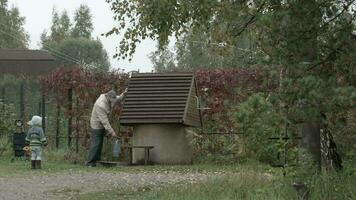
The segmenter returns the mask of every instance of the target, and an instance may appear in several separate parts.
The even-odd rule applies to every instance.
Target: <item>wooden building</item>
[[[49,74],[58,67],[53,56],[49,53],[45,51],[39,50],[17,49],[0,49],[0,80],[5,75],[12,75],[17,78],[22,79],[21,84],[20,82],[18,93],[19,91],[19,118],[23,121],[27,121],[26,114],[26,107],[25,98],[25,86],[26,82],[25,79],[29,77],[29,80],[35,80],[35,78],[41,75]],[[7,91],[7,86],[1,86],[1,96],[0,98],[3,102],[9,95],[8,93],[16,94],[16,91]],[[41,102],[41,115],[45,116],[45,101],[43,94],[40,94]],[[43,116],[43,128],[45,131],[45,118]],[[38,107],[37,103],[34,107]]]
[[[39,50],[15,49],[0,49],[0,76],[8,74],[16,76],[24,75],[27,76],[36,76],[50,73],[57,68],[54,57],[49,53],[45,51]]]
[[[192,150],[188,137],[187,128],[192,127],[202,127],[201,115],[198,108],[197,97],[198,96],[196,84],[193,74],[189,73],[169,73],[165,74],[149,73],[133,74],[130,80],[128,92],[125,100],[123,104],[123,111],[120,117],[120,124],[128,126],[133,126],[134,130],[133,139],[133,145],[150,146],[155,146],[151,153],[151,159],[154,163],[167,164],[187,164],[192,162]],[[134,149],[133,156],[134,161],[138,162],[143,159],[143,152],[138,149]]]

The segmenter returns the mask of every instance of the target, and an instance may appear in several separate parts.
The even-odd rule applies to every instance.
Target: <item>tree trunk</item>
[[[314,163],[311,164],[316,164],[319,171],[321,168],[321,162],[320,141],[320,122],[315,121],[317,122],[305,122],[300,125],[300,127],[299,131],[302,138],[300,142],[300,147],[303,151],[308,153],[311,157],[314,162]],[[305,157],[307,155],[303,155],[302,157],[302,161],[306,161],[309,159]]]
[[[295,7],[291,13],[291,18],[292,22],[290,28],[289,34],[291,34],[293,43],[291,41],[291,55],[295,56],[294,64],[298,69],[298,74],[302,73],[306,73],[308,68],[318,60],[318,44],[317,40],[318,32],[318,28],[321,21],[321,16],[319,10],[319,6],[315,0],[300,0],[295,3]],[[310,155],[313,160],[313,164],[317,164],[318,169],[321,170],[321,160],[320,137],[320,116],[315,99],[309,99],[307,93],[305,99],[298,99],[307,103],[300,108],[304,110],[303,122],[299,128],[300,134],[302,138],[300,142],[300,146],[302,151]],[[304,160],[304,162],[308,162],[310,160]]]

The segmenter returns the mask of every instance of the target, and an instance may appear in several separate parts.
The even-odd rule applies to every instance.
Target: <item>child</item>
[[[30,127],[27,134],[26,139],[25,138],[27,145],[28,143],[31,148],[31,169],[41,169],[41,164],[42,150],[43,146],[46,146],[47,144],[46,138],[43,132],[42,125],[42,118],[39,116],[37,116],[36,115],[32,117],[31,121],[27,122]]]

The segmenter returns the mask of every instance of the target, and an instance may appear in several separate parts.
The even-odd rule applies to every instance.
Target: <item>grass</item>
[[[224,172],[217,177],[212,177],[203,182],[195,183],[183,183],[176,185],[165,185],[160,187],[156,187],[148,185],[142,187],[132,188],[116,188],[111,190],[82,194],[69,188],[64,188],[54,192],[54,194],[72,196],[72,199],[84,200],[105,199],[164,200],[176,199],[179,200],[191,200],[202,199],[206,200],[225,199],[249,199],[254,200],[265,199],[267,200],[298,199],[292,184],[295,179],[292,173],[287,174],[287,177],[282,177],[280,169],[272,168],[266,165],[254,162],[248,162],[244,164],[236,165],[226,165],[204,164],[173,166],[150,166],[120,167],[106,168],[108,167],[87,168],[82,165],[74,165],[61,159],[53,159],[43,162],[43,170],[30,170],[30,163],[23,161],[10,162],[10,157],[2,157],[0,160],[0,177],[21,177],[30,175],[34,176],[71,170],[81,172],[117,172],[140,173],[147,173],[151,172],[160,173],[178,172],[183,173],[192,173],[196,172],[213,174],[217,172]],[[310,199],[321,200],[351,200],[356,199],[356,172],[355,163],[345,164],[344,172],[326,175],[315,175],[302,179],[307,185],[310,190]],[[53,154],[52,158],[57,158]]]
[[[86,169],[82,166],[77,165],[73,165],[67,162],[52,161],[46,162],[44,160],[42,167],[44,168],[41,170],[30,170],[30,162],[28,161],[16,160],[14,162],[10,162],[10,158],[1,158],[0,161],[0,177],[22,177],[25,175],[38,175],[52,173],[63,171],[74,170],[82,170]]]
[[[108,172],[126,172],[131,173],[160,172],[164,173],[169,172],[179,172],[183,173],[196,172],[207,172],[205,173],[214,172],[229,172],[238,171],[241,166],[239,165],[214,165],[208,164],[186,165],[177,165],[173,166],[169,165],[136,166],[108,167],[99,166],[95,168],[88,168],[84,166],[84,163],[80,163],[75,165],[68,161],[63,160],[62,152],[51,151],[53,152],[45,152],[45,156],[42,162],[42,170],[30,170],[30,161],[16,160],[14,162],[10,162],[11,158],[9,154],[0,157],[0,177],[20,177],[24,175],[37,175],[60,172],[63,171],[85,171],[89,172],[93,171]],[[258,168],[261,168],[257,170],[263,170],[262,167],[256,167],[255,171]]]
[[[228,173],[218,178],[211,178],[203,182],[191,184],[189,183],[177,185],[170,185],[158,188],[154,188],[149,186],[143,188],[127,189],[118,188],[118,189],[79,195],[74,198],[80,200],[111,199],[156,200],[207,200],[224,199],[271,200],[289,200],[298,199],[296,192],[292,185],[296,178],[291,174],[284,177],[280,174],[280,170],[272,169],[267,166],[255,163],[235,166],[224,166],[220,167],[215,165],[204,165],[190,166],[189,171],[201,170],[206,171],[223,170],[227,170]],[[306,183],[309,189],[309,199],[316,200],[356,200],[356,170],[353,165],[345,166],[344,172],[325,175],[315,174],[309,177],[304,177],[303,181]],[[172,170],[186,170],[185,167],[179,166],[178,167],[172,166]]]
[[[240,166],[238,171],[228,173],[220,177],[214,178],[210,178],[206,181],[198,183],[188,183],[176,185],[172,185],[159,188],[151,188],[148,186],[144,188],[128,189],[121,189],[106,191],[91,193],[77,196],[77,200],[111,199],[122,199],[163,200],[177,199],[178,200],[193,200],[200,199],[205,200],[228,199],[271,199],[275,200],[284,199],[297,199],[295,192],[288,181],[282,181],[269,173],[261,173],[261,171],[252,171],[250,166]]]

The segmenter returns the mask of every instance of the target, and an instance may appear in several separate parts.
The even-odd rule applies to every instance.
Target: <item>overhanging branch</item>
[[[258,14],[263,8],[266,2],[264,0],[261,5],[258,8],[255,14],[252,16],[250,18],[243,26],[239,31],[236,31],[238,32],[234,34],[234,37],[236,37],[242,34],[248,27],[250,25],[255,22]]]

